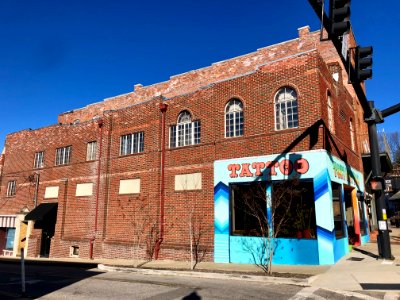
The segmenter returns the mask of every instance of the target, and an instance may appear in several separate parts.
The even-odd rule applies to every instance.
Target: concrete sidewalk
[[[352,292],[369,291],[389,292],[393,294],[393,299],[400,298],[400,228],[392,228],[391,238],[392,254],[397,258],[393,261],[388,261],[377,259],[378,248],[376,242],[371,242],[353,249],[351,253],[344,257],[336,264],[332,266],[295,266],[277,265],[273,266],[274,276],[265,276],[264,272],[255,265],[237,264],[226,264],[207,262],[202,262],[197,265],[195,271],[190,271],[188,262],[161,260],[148,262],[117,259],[102,259],[88,260],[71,258],[67,259],[47,259],[39,258],[26,260],[32,263],[39,263],[66,264],[71,263],[80,264],[83,268],[98,267],[103,270],[139,272],[145,274],[157,274],[226,279],[235,279],[262,282],[294,284],[304,286],[308,286],[336,291],[348,291]],[[1,261],[16,260],[9,258],[2,258]]]
[[[337,289],[349,291],[356,291],[369,290],[390,292],[396,291],[400,298],[400,228],[391,228],[392,232],[390,234],[392,255],[395,256],[395,260],[388,260],[378,259],[378,246],[375,240],[364,245],[354,248],[350,254],[344,257],[336,264],[332,266],[324,273],[317,275],[311,283],[310,281],[311,286],[332,289]]]

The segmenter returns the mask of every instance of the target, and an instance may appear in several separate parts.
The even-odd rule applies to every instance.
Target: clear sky
[[[212,0],[195,1],[169,0],[126,1],[82,0],[0,0],[0,152],[7,134],[27,128],[35,129],[57,123],[58,114],[101,101],[106,98],[130,92],[137,83],[148,85],[167,80],[171,76],[210,65],[215,62],[252,52],[259,48],[297,37],[297,28],[309,25],[313,31],[319,29],[319,22],[307,0]],[[395,88],[400,87],[400,77],[397,69],[400,65],[400,1],[353,0],[351,20],[359,46],[374,46],[373,79],[367,82],[367,98],[376,102],[376,107],[383,109],[400,102]],[[383,126],[386,132],[400,131],[400,113],[386,119]]]

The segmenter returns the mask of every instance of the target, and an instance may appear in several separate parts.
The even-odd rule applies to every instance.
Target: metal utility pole
[[[379,153],[379,148],[376,124],[384,122],[384,118],[400,111],[400,103],[390,107],[382,111],[380,111],[374,107],[374,102],[369,100],[369,105],[371,109],[372,113],[370,117],[365,119],[368,125],[369,138],[371,153],[371,170],[372,174],[371,185],[373,193],[375,197],[376,205],[376,210],[378,222],[378,250],[380,258],[389,259],[394,259],[391,253],[391,248],[389,232],[387,222],[386,204],[383,191],[384,189],[384,180],[381,174],[381,167]]]
[[[370,108],[373,112],[370,118],[365,119],[368,125],[371,160],[371,170],[372,174],[371,183],[372,192],[373,192],[376,204],[376,211],[378,222],[378,249],[379,257],[386,259],[393,259],[391,252],[390,238],[387,221],[386,205],[383,191],[384,185],[384,180],[381,174],[381,166],[379,152],[379,148],[377,130],[376,124],[383,122],[383,120],[379,111],[375,109],[373,101],[369,101]]]
[[[354,90],[364,111],[365,121],[368,125],[368,129],[371,152],[371,156],[372,176],[371,185],[375,198],[377,206],[377,215],[379,228],[378,243],[379,257],[386,259],[393,259],[391,252],[389,233],[387,223],[386,207],[383,193],[384,181],[381,175],[381,170],[378,139],[377,133],[376,124],[383,123],[385,117],[400,111],[400,103],[381,111],[377,110],[374,106],[374,102],[368,101],[363,88],[361,82],[372,77],[372,47],[356,47],[355,64],[353,68],[349,57],[345,57],[342,53],[343,43],[343,34],[350,29],[351,25],[349,21],[350,13],[350,0],[329,0],[329,18],[324,11],[324,0],[308,0],[314,10],[321,21],[322,27],[329,33],[329,37],[337,51],[344,66],[347,66],[346,70],[351,81]]]

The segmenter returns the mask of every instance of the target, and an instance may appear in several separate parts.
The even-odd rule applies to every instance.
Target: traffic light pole
[[[376,127],[378,117],[374,115],[379,112],[375,109],[373,101],[369,101],[369,106],[373,112],[372,117],[366,120],[368,127],[369,138],[371,158],[371,165],[372,179],[381,181],[380,188],[372,190],[376,204],[376,211],[378,222],[378,247],[379,257],[385,259],[394,259],[391,253],[390,239],[387,221],[386,206],[383,188],[384,184],[383,179],[381,175],[381,166],[379,152],[379,148],[377,130],[377,125]]]
[[[371,161],[373,180],[380,180],[380,189],[374,189],[375,200],[377,205],[377,214],[379,231],[378,238],[378,249],[380,257],[386,259],[393,259],[391,252],[390,241],[386,213],[386,207],[383,190],[384,183],[381,174],[381,168],[380,161],[378,140],[376,124],[383,122],[383,118],[400,111],[400,103],[382,111],[382,112],[374,108],[374,103],[367,100],[363,86],[361,85],[361,81],[372,77],[372,70],[368,71],[364,71],[364,66],[359,65],[357,69],[353,67],[351,63],[341,54],[342,47],[341,34],[346,29],[348,29],[349,25],[347,18],[350,14],[348,7],[337,10],[337,14],[332,13],[336,6],[336,2],[340,6],[347,3],[347,7],[350,3],[350,0],[344,1],[334,0],[330,0],[330,18],[327,17],[324,11],[324,0],[308,0],[314,10],[321,21],[321,27],[326,29],[329,33],[329,37],[337,51],[344,66],[349,66],[348,75],[350,78],[352,74],[357,74],[356,71],[362,70],[364,73],[352,83],[353,88],[359,100],[364,112],[365,120],[368,125],[369,138],[371,151]],[[372,63],[372,59],[364,62]],[[369,50],[365,46],[364,51]],[[359,57],[364,59],[363,54]],[[339,22],[335,19],[336,15]],[[372,55],[372,47],[370,53]]]

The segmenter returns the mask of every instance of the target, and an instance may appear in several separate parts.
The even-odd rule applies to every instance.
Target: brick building
[[[296,191],[289,221],[278,235],[274,263],[293,264],[332,264],[348,252],[349,245],[368,241],[368,229],[362,196],[364,191],[359,132],[365,132],[360,104],[347,81],[346,73],[330,41],[320,41],[318,32],[310,33],[308,27],[299,28],[299,38],[259,49],[255,52],[217,63],[207,67],[171,77],[168,81],[149,86],[135,85],[133,92],[107,99],[80,109],[60,114],[57,124],[35,130],[25,130],[8,135],[0,162],[1,187],[0,194],[0,241],[4,254],[18,255],[20,248],[25,248],[29,256],[100,258],[133,258],[151,256],[161,259],[188,260],[190,227],[204,259],[219,262],[250,262],[251,255],[243,245],[256,246],[260,239],[255,223],[244,207],[246,198],[253,187],[272,199],[276,190],[286,182],[297,183],[289,189]],[[266,213],[271,214],[271,207],[266,200]],[[355,44],[352,36],[349,44]]]

